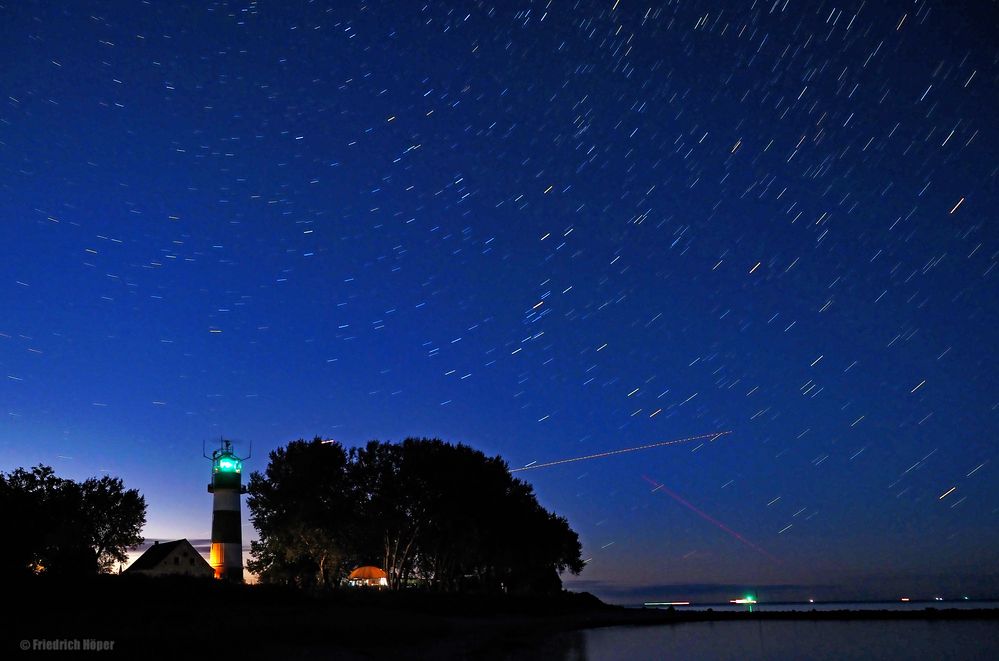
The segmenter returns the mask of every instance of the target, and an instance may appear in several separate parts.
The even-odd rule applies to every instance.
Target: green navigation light
[[[219,460],[217,464],[217,470],[220,472],[240,472],[241,468],[241,462],[235,459],[226,457]]]

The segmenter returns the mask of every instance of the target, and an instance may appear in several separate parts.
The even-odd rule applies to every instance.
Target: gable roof
[[[156,543],[151,546],[137,559],[125,570],[147,570],[156,568],[170,553],[176,549],[185,545],[193,547],[187,539],[182,539],[168,542]],[[203,560],[200,555],[195,550],[195,555]]]

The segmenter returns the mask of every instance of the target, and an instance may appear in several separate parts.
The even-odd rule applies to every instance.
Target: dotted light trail
[[[563,464],[593,459],[642,450],[685,443],[706,438],[710,438],[712,441],[722,436],[732,433],[730,430],[662,442],[630,448],[619,449],[585,456],[563,459],[539,464],[533,463],[523,467],[509,470],[511,473],[516,472],[550,467]]]

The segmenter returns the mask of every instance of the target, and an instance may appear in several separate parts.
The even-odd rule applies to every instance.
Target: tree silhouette
[[[78,482],[57,477],[50,466],[40,465],[28,470],[20,467],[8,474],[0,473],[0,525],[8,533],[6,543],[0,547],[0,573],[12,577],[43,573],[54,576],[78,576],[111,571],[115,563],[126,561],[127,549],[143,542],[141,531],[145,521],[146,503],[137,490],[126,490],[120,479],[107,476]]]
[[[373,441],[347,453],[337,445],[315,441],[297,441],[272,453],[266,473],[251,476],[249,506],[261,540],[252,545],[250,568],[267,581],[314,586],[336,586],[349,564],[381,564],[392,590],[413,584],[440,591],[549,591],[561,589],[559,573],[567,570],[577,575],[583,568],[579,539],[566,520],[540,507],[530,485],[512,477],[505,462],[464,445],[452,445],[437,439],[407,439],[398,445]],[[322,571],[332,561],[337,571]]]
[[[87,544],[94,554],[100,572],[109,572],[116,564],[127,562],[127,549],[142,543],[143,539],[141,532],[145,523],[146,503],[137,490],[126,490],[121,479],[116,477],[104,476],[100,478],[90,478],[79,484]]]
[[[421,529],[427,525],[428,496],[419,471],[414,464],[412,454],[403,451],[405,447],[371,441],[364,448],[352,450],[351,476],[356,487],[358,526],[361,535],[356,539],[359,555],[380,563],[388,575],[389,586],[396,590],[410,573],[415,544]]]
[[[338,584],[349,570],[350,539],[353,534],[353,489],[347,474],[347,455],[338,444],[324,442],[318,437],[309,442],[299,440],[271,452],[265,474],[252,473],[248,487],[249,497],[247,502],[253,523],[259,532],[260,539],[251,543],[251,559],[247,566],[265,581],[297,585],[303,587],[328,587]]]

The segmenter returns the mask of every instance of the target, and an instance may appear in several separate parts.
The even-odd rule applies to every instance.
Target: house
[[[214,577],[214,570],[186,538],[168,542],[156,542],[151,546],[125,570],[124,574],[155,576],[175,576]]]

